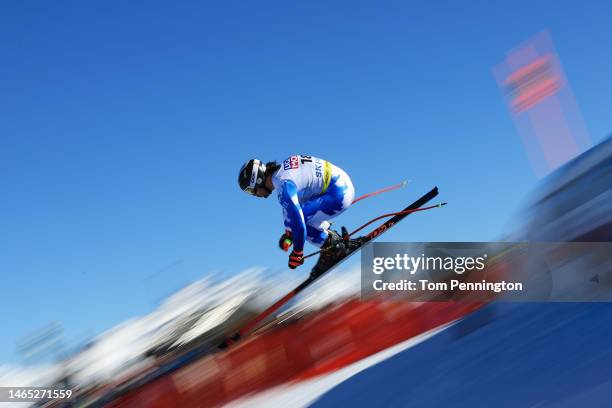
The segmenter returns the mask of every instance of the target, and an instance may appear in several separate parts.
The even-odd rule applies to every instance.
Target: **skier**
[[[238,180],[241,189],[249,194],[266,199],[276,188],[279,201],[283,209],[285,231],[279,241],[279,247],[286,252],[293,245],[288,264],[290,268],[294,269],[303,264],[303,250],[305,239],[322,249],[318,261],[313,270],[313,274],[321,274],[363,243],[363,238],[349,239],[345,229],[343,227],[343,236],[331,229],[329,220],[343,212],[351,205],[355,194],[353,185],[349,177],[343,170],[327,161],[312,156],[294,155],[279,164],[273,161],[265,164],[257,159],[253,159],[244,164],[240,170]]]

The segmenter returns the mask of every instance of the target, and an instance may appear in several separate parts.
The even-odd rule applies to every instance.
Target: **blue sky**
[[[208,273],[229,274],[257,264],[283,268],[287,257],[275,247],[283,228],[280,209],[275,199],[260,200],[244,195],[235,182],[240,165],[250,157],[280,160],[294,153],[321,156],[347,170],[360,194],[406,179],[413,180],[407,189],[359,203],[341,218],[343,223],[353,227],[380,213],[398,209],[436,184],[448,206],[442,210],[416,215],[384,237],[391,241],[488,241],[500,235],[536,180],[491,71],[508,50],[545,28],[550,31],[592,138],[600,141],[610,130],[608,106],[612,89],[610,6],[604,2],[420,2],[187,2],[24,2],[13,0],[0,4],[1,63],[0,68],[0,254],[2,333],[0,340],[0,362],[19,362],[15,342],[52,320],[62,322],[69,345],[96,334],[132,316],[149,312],[165,295]],[[307,275],[307,267],[294,272]]]

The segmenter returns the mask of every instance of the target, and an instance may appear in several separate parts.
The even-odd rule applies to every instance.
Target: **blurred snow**
[[[153,363],[153,357],[145,357],[146,352],[166,342],[171,347],[179,347],[225,324],[231,316],[244,309],[248,309],[253,313],[262,310],[300,283],[305,277],[303,271],[272,271],[263,267],[253,267],[242,271],[225,280],[216,282],[209,276],[192,283],[164,300],[157,309],[147,315],[130,319],[97,336],[75,355],[57,365],[24,367],[16,366],[0,366],[0,386],[42,386],[51,384],[66,373],[70,373],[70,381],[77,385],[89,385],[105,383],[137,371]],[[295,314],[316,310],[336,301],[359,294],[360,284],[359,267],[339,270],[322,278],[279,315],[279,321],[285,321]]]

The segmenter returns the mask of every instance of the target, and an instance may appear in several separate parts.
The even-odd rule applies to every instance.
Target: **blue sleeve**
[[[285,227],[291,231],[294,250],[299,251],[303,250],[306,234],[306,228],[303,213],[298,201],[297,186],[291,180],[285,180],[278,190],[278,198],[280,203],[283,208],[284,222]]]

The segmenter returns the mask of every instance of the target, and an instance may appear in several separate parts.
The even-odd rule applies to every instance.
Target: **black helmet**
[[[238,181],[241,189],[249,194],[254,195],[257,187],[261,187],[268,190],[265,186],[265,181],[266,165],[259,160],[255,159],[251,159],[241,167],[239,174]]]

